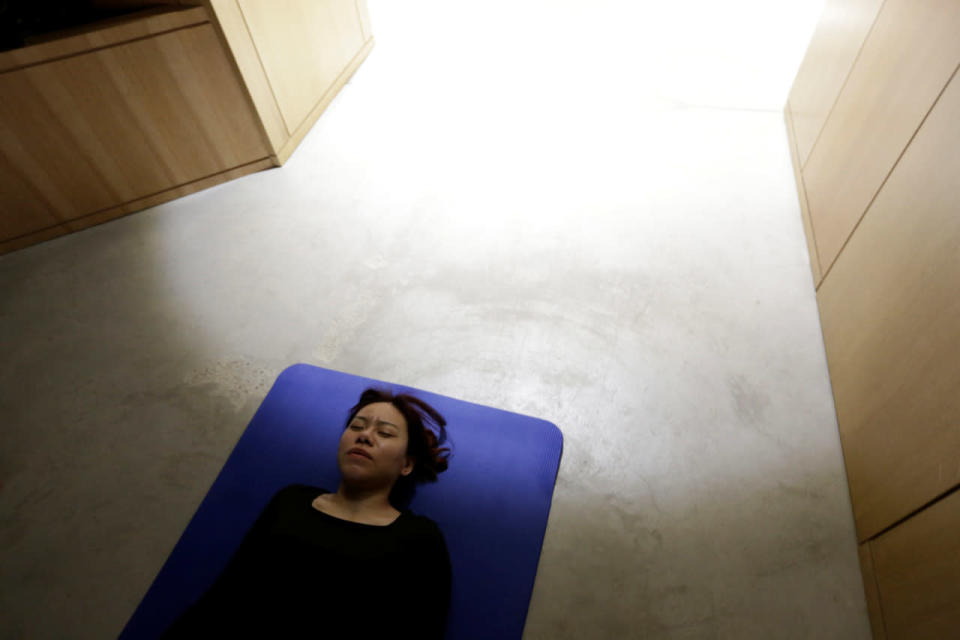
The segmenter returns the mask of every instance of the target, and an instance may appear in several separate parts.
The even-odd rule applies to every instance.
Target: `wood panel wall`
[[[869,541],[858,545],[858,551],[866,599],[868,615],[875,640],[886,640],[886,634],[879,588]]]
[[[858,538],[866,601],[875,639],[951,638],[960,626],[960,435],[960,205],[960,1],[951,0],[885,0],[861,42],[856,42],[869,16],[860,15],[859,27],[847,30],[852,41],[836,46],[826,44],[843,29],[831,28],[815,37],[793,89],[784,112],[803,213]],[[858,7],[866,11],[867,2],[827,0],[837,14]],[[841,87],[831,99],[839,69],[847,65],[852,50],[858,52]],[[809,130],[792,110],[803,103]],[[814,113],[827,113],[817,132]],[[807,158],[802,157],[809,139],[814,140]]]
[[[884,0],[829,0],[825,5],[819,21],[790,93],[789,106],[792,116],[800,168],[804,166],[830,112],[843,86]]]
[[[960,626],[960,505],[960,491],[954,493],[870,543],[879,595],[883,610],[883,633],[890,639],[939,640],[957,637]]]
[[[824,272],[828,272],[844,244],[947,82],[960,57],[960,3],[955,0],[886,0],[851,72],[817,139],[803,172],[810,214],[816,240],[819,262]]]
[[[868,539],[960,483],[960,267],[960,80],[954,78],[896,167],[817,294],[855,518],[860,540]]]

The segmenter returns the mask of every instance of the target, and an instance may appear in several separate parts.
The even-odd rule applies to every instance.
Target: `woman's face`
[[[391,486],[400,475],[408,475],[413,469],[413,458],[406,455],[408,442],[407,423],[402,413],[387,401],[367,405],[360,410],[342,434],[338,450],[338,465],[343,479],[353,485],[369,487]]]

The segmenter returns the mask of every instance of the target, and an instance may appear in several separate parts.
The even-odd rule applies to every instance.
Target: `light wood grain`
[[[859,539],[866,540],[960,482],[960,246],[960,79],[954,76],[818,291],[818,300],[848,479]]]
[[[815,238],[810,218],[797,145],[794,123],[789,102],[784,109],[785,122],[787,130],[790,152],[797,188],[802,221],[806,238],[811,269],[815,288],[820,286],[822,278]]]
[[[264,158],[229,170],[189,182],[156,194],[151,195],[76,219],[66,222],[64,226],[72,231],[76,231],[98,225],[113,219],[151,207],[260,171],[276,166],[271,158]]]
[[[800,166],[804,166],[819,134],[835,102],[884,0],[827,0],[803,61],[799,69],[789,96],[789,105],[793,115]]]
[[[366,42],[373,37],[373,33],[367,0],[355,0],[358,14],[360,20],[363,40]]]
[[[845,242],[946,83],[960,59],[960,3],[955,0],[886,0],[839,97],[804,168],[804,181],[822,269],[827,273]]]
[[[355,56],[321,98],[307,117],[293,133],[287,142],[277,153],[277,161],[281,164],[285,163],[296,148],[334,98],[369,54],[376,41],[371,37]]]
[[[0,239],[0,256],[15,251],[64,235],[71,233],[71,230],[64,225],[56,225],[45,228],[22,235],[17,236],[10,239]]]
[[[279,0],[270,3],[257,0],[239,0],[239,4],[275,96],[288,131],[295,132],[307,118],[364,44],[364,40],[354,0]]]
[[[65,37],[17,49],[0,52],[0,73],[60,58],[88,53],[94,49],[116,45],[143,37],[201,24],[209,21],[207,12],[201,7],[180,9],[168,7],[133,14],[82,27],[82,33]]]
[[[51,218],[65,222],[270,156],[259,126],[212,28],[208,23],[0,74],[0,165],[8,171],[0,180],[5,186],[5,197],[0,202],[0,216],[6,239],[48,225]],[[36,218],[32,227],[23,223],[24,217]],[[27,200],[34,201],[28,209],[22,206]]]
[[[0,239],[11,238],[38,231],[57,225],[62,220],[54,214],[55,208],[43,192],[26,179],[21,169],[13,160],[15,153],[5,153],[1,151],[10,147],[7,141],[13,137],[0,117],[0,195]]]
[[[957,637],[960,626],[960,526],[960,492],[954,492],[870,543],[878,586],[883,608],[887,637],[891,640],[940,640]]]
[[[871,626],[873,640],[886,640],[886,634],[883,619],[881,601],[874,568],[870,543],[867,542],[859,545],[858,551],[866,599],[868,614]]]
[[[236,64],[268,139],[272,155],[276,156],[277,152],[285,145],[290,136],[282,117],[278,104],[239,6],[236,0],[209,0],[209,7],[215,23]]]
[[[0,255],[96,225],[170,201],[231,180],[275,166],[274,161],[268,157],[212,176],[208,176],[179,186],[79,218],[0,242]]]

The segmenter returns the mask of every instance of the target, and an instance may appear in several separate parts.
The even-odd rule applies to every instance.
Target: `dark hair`
[[[412,498],[417,484],[436,481],[438,474],[448,469],[449,448],[439,446],[447,440],[446,421],[438,411],[421,399],[407,393],[396,394],[388,389],[369,388],[363,391],[357,404],[350,409],[350,413],[344,429],[348,428],[359,411],[366,405],[382,402],[390,403],[403,415],[407,423],[408,442],[406,454],[414,458],[414,468],[408,476],[399,476],[390,497],[392,501],[403,504],[408,502]],[[428,423],[435,425],[436,433],[428,427]]]

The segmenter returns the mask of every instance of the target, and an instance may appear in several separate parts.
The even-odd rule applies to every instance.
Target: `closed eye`
[[[379,434],[384,437],[396,437],[396,435],[389,432],[380,431]],[[351,425],[350,428],[355,431],[360,430],[362,431],[364,427],[361,425]]]

